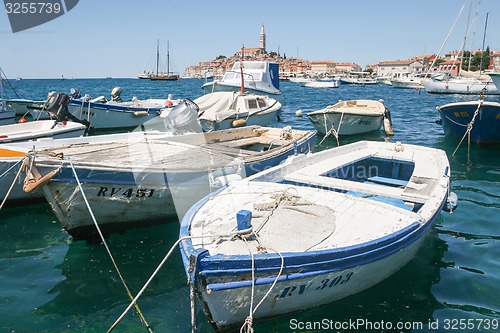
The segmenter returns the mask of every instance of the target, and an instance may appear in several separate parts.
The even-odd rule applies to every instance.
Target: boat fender
[[[19,119],[18,123],[21,124],[22,123],[26,123],[26,119],[24,117],[23,115],[23,117]]]
[[[143,116],[147,116],[148,114],[148,112],[146,111],[135,111],[134,113],[133,111],[134,116],[142,117]]]
[[[215,178],[212,183],[211,186],[214,188],[220,188],[234,181],[237,181],[242,179],[241,175],[237,174],[231,174],[227,175],[221,176]]]
[[[231,125],[236,128],[237,127],[241,127],[246,125],[246,120],[244,119],[237,119],[233,121]]]
[[[296,116],[298,117],[302,117],[303,115],[302,109],[301,111],[300,109],[296,111]]]
[[[385,106],[383,107],[385,108],[384,115],[384,129],[386,133],[386,135],[393,136],[394,134],[392,128],[392,120],[391,115],[389,109]],[[379,100],[381,101],[382,104],[383,102],[383,100]]]
[[[443,208],[446,212],[450,212],[450,213],[454,211],[458,205],[458,197],[455,192],[450,192],[447,199],[446,203]]]
[[[56,169],[51,171],[44,176],[39,178],[40,177],[34,177],[29,171],[27,174],[28,181],[23,187],[24,192],[29,193],[36,191],[39,186],[41,186],[47,182],[54,176],[58,173],[59,169]]]

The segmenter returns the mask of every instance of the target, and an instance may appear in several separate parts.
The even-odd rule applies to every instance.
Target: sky
[[[421,54],[437,54],[443,45],[441,54],[462,48],[470,4],[470,0],[311,0],[307,1],[257,0],[236,1],[232,0],[201,1],[195,0],[80,0],[76,6],[64,15],[44,24],[22,32],[12,33],[5,8],[0,7],[0,66],[9,78],[61,78],[128,77],[135,77],[144,70],[153,68],[156,55],[156,43],[159,38],[161,56],[165,59],[167,40],[170,46],[170,70],[182,74],[186,67],[214,59],[219,55],[232,56],[242,47],[258,47],[260,30],[263,23],[267,37],[267,52],[275,51],[289,58],[296,57],[312,61],[354,62],[362,67],[382,61],[407,59]],[[489,15],[485,46],[489,46],[491,51],[500,51],[500,0],[473,0],[470,18],[471,31],[467,38],[466,49],[481,49],[487,11]],[[445,44],[446,38],[462,7],[462,13]]]

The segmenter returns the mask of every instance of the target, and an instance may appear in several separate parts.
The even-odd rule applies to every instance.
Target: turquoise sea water
[[[323,89],[305,88],[286,82],[281,84],[284,104],[277,127],[291,125],[295,128],[314,129],[305,114],[342,99],[384,99],[392,114],[394,137],[386,138],[384,132],[341,139],[341,145],[362,139],[398,141],[443,149],[448,153],[452,171],[452,190],[459,196],[459,208],[452,214],[442,212],[436,226],[415,259],[394,275],[369,290],[331,304],[254,324],[255,332],[458,332],[495,331],[494,324],[500,325],[500,175],[499,145],[472,147],[468,157],[466,143],[452,156],[458,142],[444,137],[441,127],[434,122],[439,118],[434,107],[462,99],[455,95],[431,95],[423,91],[396,89],[383,85],[361,87],[343,86],[337,89]],[[119,316],[129,303],[129,299],[115,271],[103,245],[72,240],[59,225],[47,203],[3,208],[0,213],[0,332],[105,332]],[[124,101],[136,96],[140,98],[162,98],[171,93],[177,98],[185,97],[193,99],[201,95],[202,80],[187,79],[176,82],[155,82],[133,79],[76,79],[72,80],[24,80],[11,82],[24,97],[44,100],[50,90],[67,92],[73,87],[93,96],[109,96],[113,87],[122,86]],[[138,302],[139,306],[154,332],[190,332],[190,312],[189,291],[180,257],[177,249]],[[118,265],[133,294],[139,291],[178,237],[178,224],[171,223],[111,236],[107,241]],[[146,332],[133,308],[113,332]],[[213,332],[202,311],[198,310],[199,332]],[[337,146],[335,139],[327,138],[316,150]],[[294,113],[301,108],[305,116],[299,119]]]

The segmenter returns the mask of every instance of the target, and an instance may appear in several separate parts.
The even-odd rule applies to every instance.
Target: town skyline
[[[337,62],[353,62],[363,66],[385,60],[405,59],[415,55],[438,53],[453,23],[458,20],[444,50],[459,49],[463,39],[470,1],[423,0],[418,3],[377,0],[330,1],[318,0],[305,4],[284,6],[281,2],[256,0],[249,6],[222,0],[216,7],[202,2],[196,4],[174,0],[166,1],[152,0],[145,4],[124,3],[117,0],[101,2],[89,0],[78,4],[74,9],[55,20],[22,32],[12,33],[5,10],[0,12],[0,32],[3,50],[1,64],[3,70],[10,77],[36,78],[83,77],[134,77],[144,70],[152,68],[156,54],[156,40],[160,39],[161,56],[165,59],[166,43],[170,44],[170,68],[181,75],[188,66],[224,55],[230,56],[243,45],[250,47],[259,46],[258,35],[261,25],[265,26],[267,37],[266,48],[289,58],[307,59],[311,61],[333,60]],[[496,17],[500,11],[500,3],[496,0],[482,0],[479,8],[474,4],[471,11],[472,32],[465,49],[479,49],[481,44],[486,13],[490,13],[486,43],[493,50],[500,50],[500,35],[492,33],[500,29],[500,21]]]

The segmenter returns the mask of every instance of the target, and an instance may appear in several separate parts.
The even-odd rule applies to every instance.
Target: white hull
[[[358,100],[356,101],[343,101],[325,108],[308,114],[308,117],[318,132],[323,135],[327,134],[332,135],[349,135],[365,133],[379,130],[383,127],[385,110],[384,105],[377,101],[367,100]]]
[[[245,121],[244,126],[266,126],[268,125],[277,119],[278,110],[274,109],[269,111],[251,115],[249,118],[245,117],[249,114],[234,115],[221,121],[215,121],[199,118],[200,124],[204,131],[208,131],[223,130],[229,129],[240,126],[236,125],[238,120]]]
[[[499,92],[500,90],[500,73],[491,73],[490,76],[492,80],[492,81],[496,87]]]
[[[35,121],[17,124],[5,125],[0,127],[0,144],[24,141],[30,141],[45,138],[50,138],[57,139],[75,137],[83,135],[86,127],[80,123],[70,122],[63,123],[50,120],[43,120],[39,121]]]
[[[421,81],[422,80],[414,81],[405,81],[393,80],[392,79],[391,84],[394,88],[409,89],[425,89],[425,87]]]
[[[289,313],[312,308],[335,301],[360,292],[377,284],[392,275],[414,258],[424,239],[424,234],[420,239],[408,247],[390,256],[368,264],[350,269],[335,271],[294,280],[281,280],[273,288],[271,294],[267,297],[254,314],[254,318],[260,318],[273,317]],[[214,321],[221,331],[225,328],[232,328],[244,322],[249,313],[249,302],[251,295],[251,288],[240,288],[207,293],[206,288],[203,288],[202,295]],[[254,304],[259,303],[270,288],[270,284],[255,286]]]
[[[235,178],[241,178],[274,165],[294,153],[294,141],[298,147],[298,151],[308,151],[315,133],[307,131],[292,131],[287,139],[281,136],[287,131],[272,128],[246,127],[228,131],[203,134],[189,134],[166,137],[161,139],[135,142],[119,141],[92,145],[88,144],[36,152],[35,166],[42,175],[46,175],[63,164],[61,170],[48,182],[42,186],[44,194],[61,224],[69,233],[78,238],[92,238],[85,235],[95,231],[87,206],[83,200],[70,165],[51,156],[61,154],[72,159],[84,192],[99,224],[113,232],[133,226],[144,226],[159,222],[167,222],[167,218],[176,217],[181,218],[192,205],[219,185]]]
[[[428,93],[445,94],[471,94],[480,95],[478,94],[494,95],[499,94],[498,90],[493,82],[483,82],[473,79],[468,79],[451,79],[447,81],[445,80],[442,81],[425,79],[423,82],[423,84]]]
[[[338,81],[311,81],[313,82],[308,82],[303,85],[304,87],[319,88],[338,88]]]

